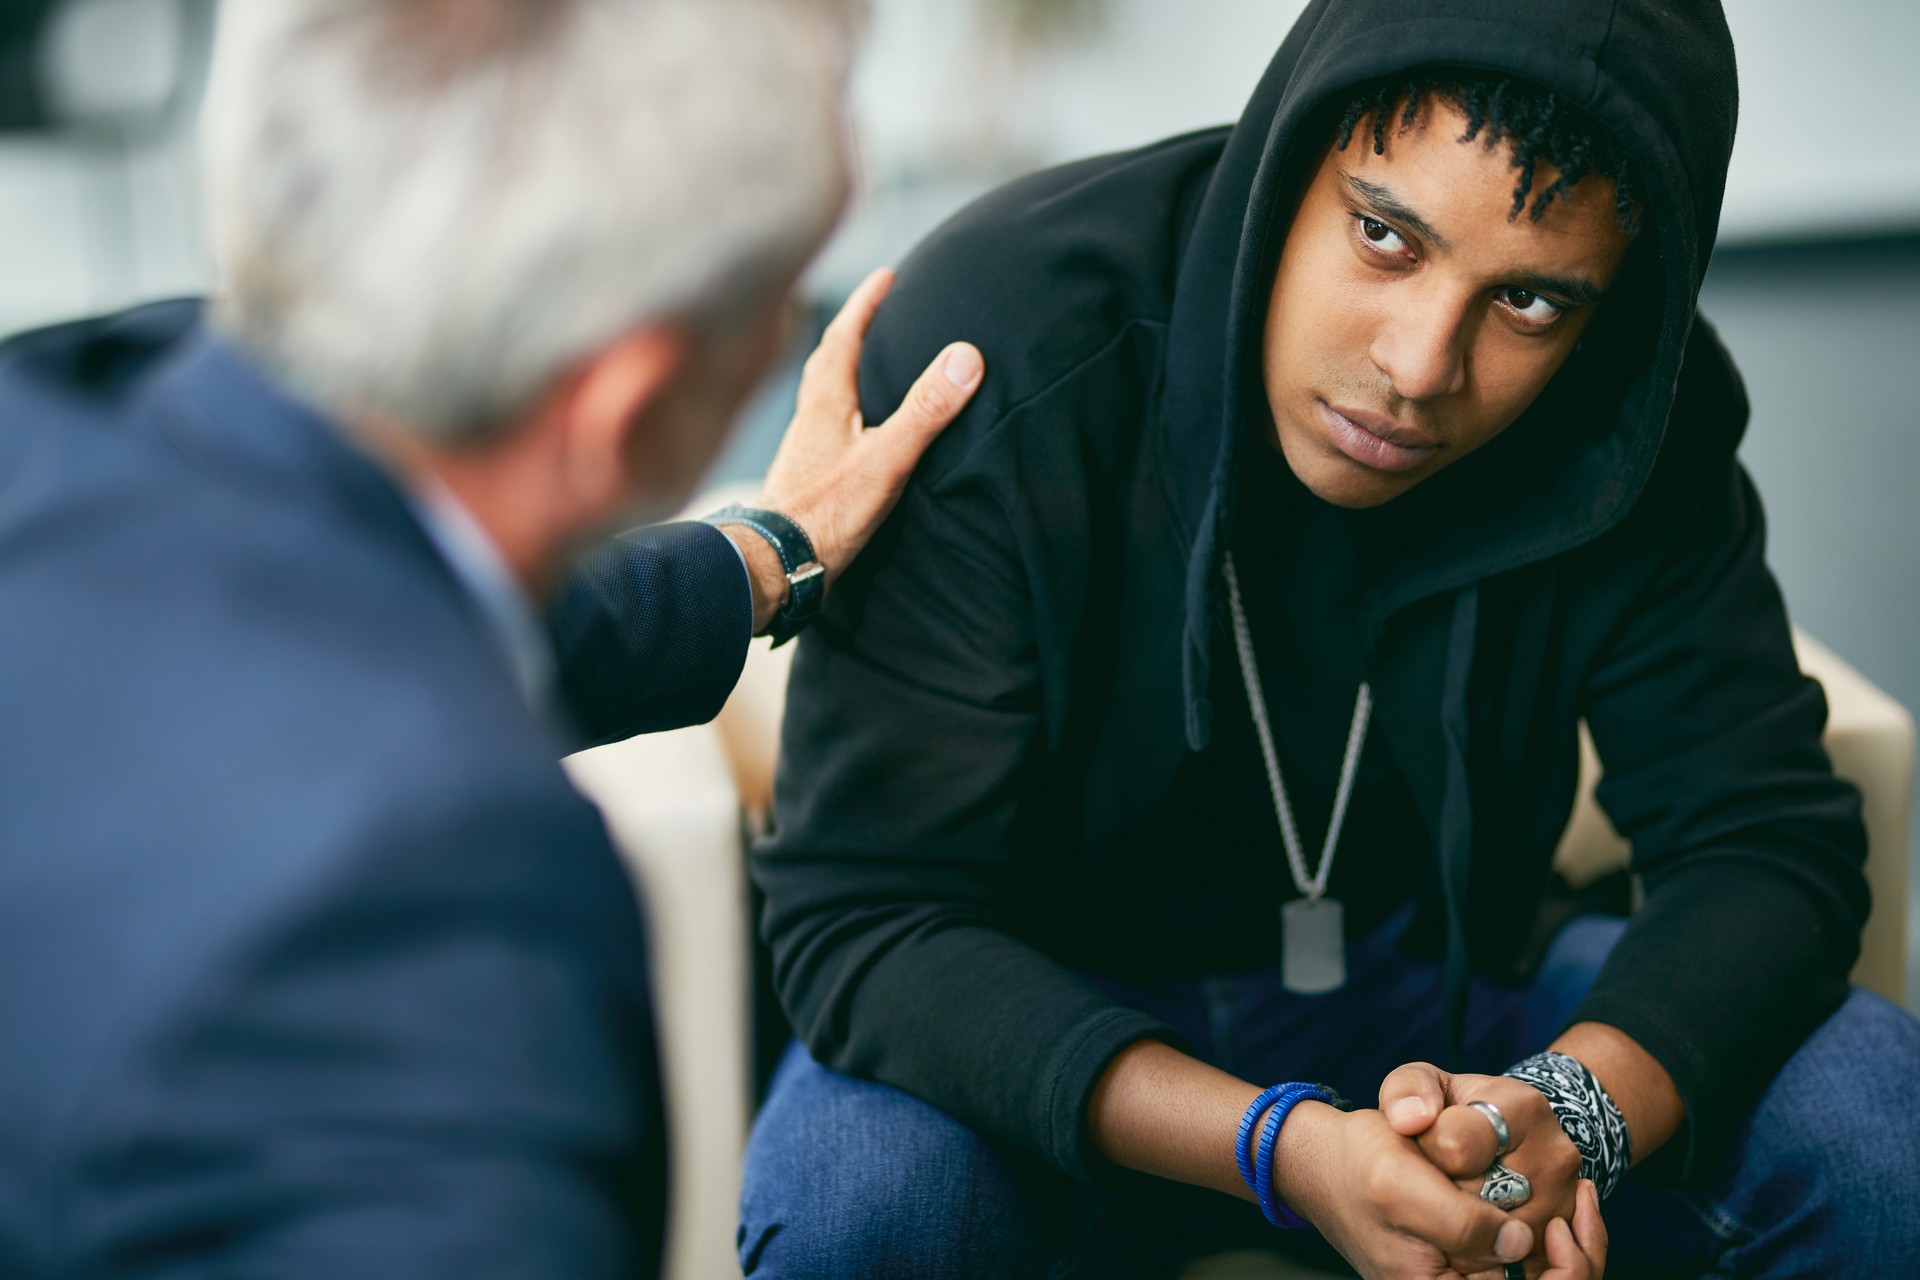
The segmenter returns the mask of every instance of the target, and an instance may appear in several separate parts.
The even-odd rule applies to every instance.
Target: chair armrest
[[[731,765],[741,807],[758,829],[770,815],[788,679],[797,644],[806,643],[804,639],[777,649],[757,640],[750,650],[737,687],[713,723]]]
[[[577,787],[598,805],[644,901],[650,934],[652,983],[671,1144],[672,1198],[665,1271],[666,1280],[700,1280],[739,1273],[735,1248],[741,1161],[751,1114],[751,975],[750,924],[739,810],[732,774],[718,736],[709,726],[630,739],[575,755],[564,762]]]
[[[1822,683],[1829,701],[1830,715],[1825,741],[1837,774],[1855,783],[1861,791],[1870,852],[1865,870],[1873,896],[1873,909],[1862,936],[1862,952],[1852,978],[1904,1006],[1907,968],[1910,859],[1909,852],[1910,820],[1914,788],[1915,724],[1909,711],[1818,641],[1797,632],[1796,646],[1803,669]]]

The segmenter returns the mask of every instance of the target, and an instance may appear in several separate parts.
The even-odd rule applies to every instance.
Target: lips
[[[1316,401],[1316,407],[1331,433],[1335,446],[1350,459],[1375,470],[1398,473],[1417,469],[1435,456],[1441,447],[1422,434],[1383,416],[1352,409],[1335,409],[1324,401]]]

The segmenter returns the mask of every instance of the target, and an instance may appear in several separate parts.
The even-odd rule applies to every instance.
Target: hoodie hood
[[[1297,21],[1227,140],[1196,214],[1175,291],[1165,367],[1166,459],[1174,512],[1192,539],[1183,654],[1190,745],[1199,750],[1210,739],[1209,673],[1220,564],[1230,526],[1239,450],[1251,424],[1268,416],[1260,375],[1261,342],[1290,199],[1328,141],[1328,109],[1367,82],[1419,68],[1445,66],[1504,74],[1536,83],[1582,109],[1612,133],[1636,166],[1642,191],[1641,244],[1572,359],[1524,416],[1498,440],[1422,485],[1472,493],[1442,533],[1397,569],[1373,604],[1376,626],[1405,605],[1565,551],[1603,534],[1634,507],[1660,455],[1703,278],[1717,231],[1738,108],[1733,46],[1719,0],[1314,0]]]

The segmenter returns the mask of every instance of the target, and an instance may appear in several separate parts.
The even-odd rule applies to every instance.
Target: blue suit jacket
[[[656,1270],[666,1170],[641,917],[598,815],[563,778],[555,739],[523,705],[492,636],[387,477],[200,328],[196,306],[174,304],[16,339],[0,355],[0,1277],[628,1277]],[[751,622],[732,546],[705,526],[671,526],[624,541],[564,596],[554,630],[587,735],[601,739],[710,716],[736,678]]]

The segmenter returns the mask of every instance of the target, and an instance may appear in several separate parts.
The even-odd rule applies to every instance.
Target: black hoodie
[[[1857,795],[1833,777],[1821,744],[1825,698],[1798,672],[1752,486],[1733,456],[1747,416],[1738,375],[1694,307],[1718,223],[1736,104],[1732,41],[1714,0],[1319,0],[1302,15],[1237,124],[1016,181],[961,214],[914,253],[876,322],[861,375],[868,420],[880,421],[943,342],[964,336],[985,349],[990,377],[965,415],[935,446],[888,527],[834,595],[793,670],[777,797],[777,835],[754,854],[778,990],[799,1034],[822,1063],[910,1090],[980,1130],[1085,1176],[1100,1169],[1082,1123],[1090,1089],[1119,1048],[1167,1029],[1092,990],[1070,970],[1093,882],[1211,734],[1210,670],[1222,634],[1220,572],[1245,439],[1272,428],[1259,378],[1264,315],[1291,197],[1328,140],[1327,110],[1359,83],[1421,65],[1467,66],[1533,80],[1588,111],[1624,144],[1645,187],[1643,243],[1566,367],[1512,429],[1408,495],[1452,514],[1396,561],[1366,597],[1364,628],[1379,725],[1432,840],[1414,933],[1446,951],[1449,1024],[1458,1027],[1468,967],[1511,976],[1540,903],[1577,781],[1577,724],[1588,721],[1606,767],[1600,801],[1632,846],[1647,897],[1577,1017],[1619,1026],[1666,1066],[1687,1106],[1689,1126],[1650,1169],[1681,1176],[1718,1147],[1779,1063],[1842,999],[1868,905]]]

